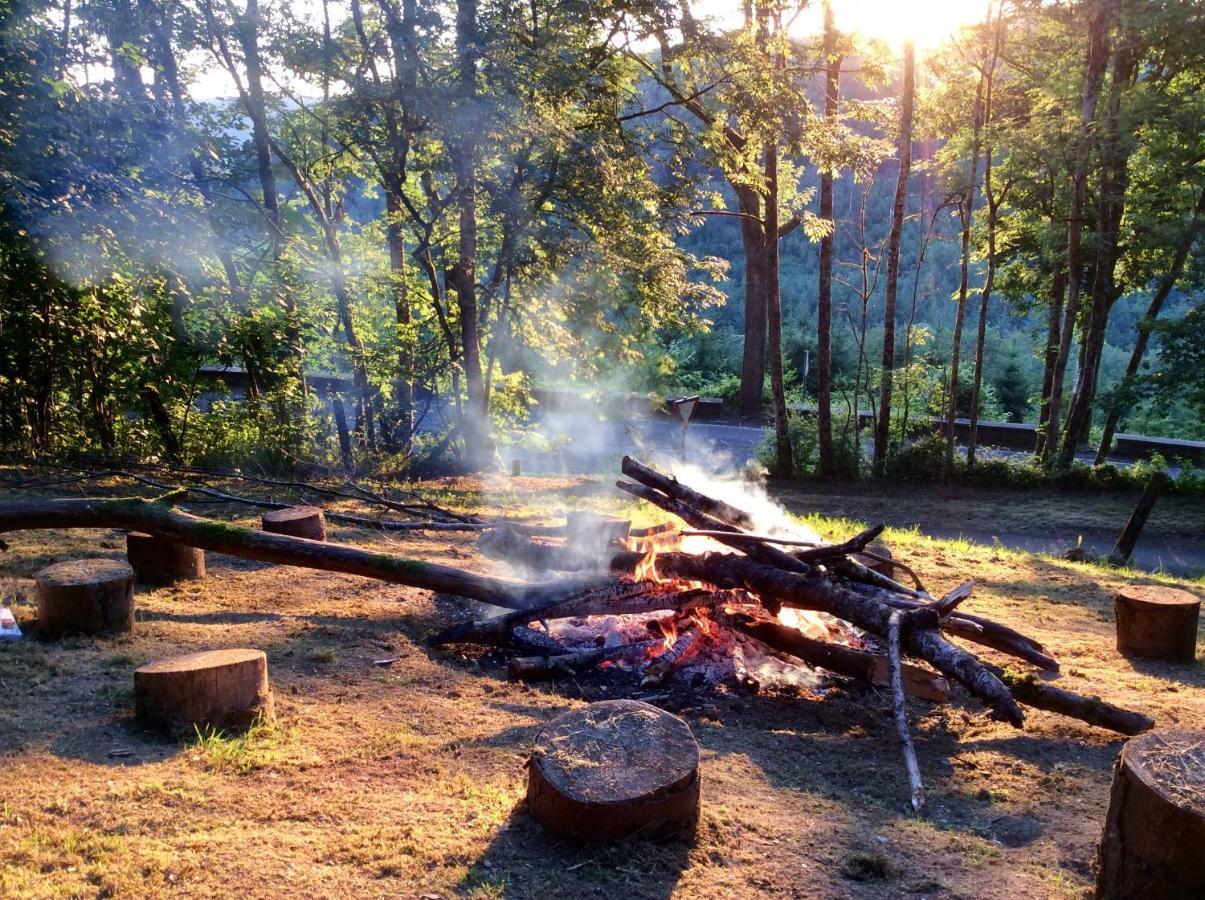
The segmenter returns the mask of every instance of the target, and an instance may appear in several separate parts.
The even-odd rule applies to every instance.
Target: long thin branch
[[[903,684],[900,645],[901,622],[905,613],[898,610],[891,613],[889,618],[888,637],[894,717],[909,780],[912,808],[919,813],[925,808],[925,795],[918,764],[906,717],[906,701]]]

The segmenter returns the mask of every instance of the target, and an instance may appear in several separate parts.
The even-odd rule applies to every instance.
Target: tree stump
[[[853,559],[875,572],[890,578],[895,578],[896,567],[890,563],[893,557],[890,547],[883,543],[874,543],[865,548],[876,556],[881,557],[888,562],[860,554],[854,554]]]
[[[171,584],[177,581],[202,579],[205,575],[205,556],[203,550],[141,532],[128,532],[127,537],[127,558],[135,573],[137,583],[153,585]]]
[[[266,655],[258,649],[226,649],[194,653],[153,662],[136,669],[134,676],[136,719],[145,726],[171,734],[192,734],[195,729],[208,727],[223,731],[246,731],[258,717],[272,719],[274,707],[269,684]]]
[[[1126,742],[1114,768],[1109,806],[1097,854],[1096,897],[1101,898],[1184,898],[1205,896],[1205,757],[1205,730],[1152,732]]]
[[[1127,655],[1177,662],[1193,662],[1195,654],[1201,600],[1184,590],[1152,585],[1134,585],[1123,588],[1115,596],[1115,613],[1118,651]]]
[[[327,536],[325,518],[322,508],[310,506],[296,506],[264,513],[262,517],[262,530],[270,532],[321,541],[325,541]]]
[[[134,624],[134,571],[127,563],[106,559],[87,559],[56,563],[35,574],[38,627],[42,634],[55,635],[70,632],[94,634],[100,632],[130,632]]]
[[[698,746],[684,720],[648,704],[628,699],[595,703],[552,720],[538,734],[528,768],[527,802],[532,816],[547,829],[576,841],[610,841],[635,833],[659,839],[692,832],[697,821],[699,796]]]

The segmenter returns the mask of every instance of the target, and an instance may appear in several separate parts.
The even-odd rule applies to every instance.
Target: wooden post
[[[127,558],[139,584],[157,585],[173,583],[177,581],[202,579],[205,575],[205,558],[203,550],[141,532],[128,532],[127,537]]]
[[[325,542],[327,536],[324,512],[321,508],[310,506],[296,506],[264,513],[262,517],[262,527],[264,531]]]
[[[538,734],[528,768],[527,806],[533,817],[549,830],[578,841],[611,841],[636,833],[652,837],[668,837],[692,831],[697,821],[699,794],[699,748],[685,721],[648,704],[630,700],[603,701],[555,718]]]
[[[1114,597],[1118,652],[1128,655],[1175,662],[1193,662],[1195,655],[1201,601],[1187,591],[1154,585],[1131,585],[1120,590]]]
[[[258,649],[226,649],[195,653],[153,662],[136,669],[134,676],[136,718],[144,726],[171,734],[189,734],[206,727],[226,731],[246,731],[258,718],[271,719],[274,713],[273,699],[269,686],[266,655]]]
[[[1115,765],[1108,809],[1097,853],[1095,894],[1097,898],[1184,898],[1205,896],[1205,866],[1201,857],[1205,847],[1205,730],[1152,732],[1126,742]]]
[[[1149,516],[1162,490],[1169,480],[1163,472],[1157,472],[1152,475],[1142,493],[1135,508],[1117,541],[1109,559],[1112,565],[1121,566],[1127,563]]]
[[[38,629],[44,635],[54,635],[70,632],[88,633],[132,631],[134,623],[134,571],[127,563],[106,559],[86,559],[63,562],[47,567],[36,574]]]

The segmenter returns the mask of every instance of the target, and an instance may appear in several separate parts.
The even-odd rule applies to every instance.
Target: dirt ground
[[[652,699],[686,718],[702,747],[703,813],[694,842],[579,848],[548,837],[523,811],[524,761],[534,735],[548,718],[596,698],[639,695],[632,681],[616,674],[530,687],[508,682],[502,658],[428,649],[423,638],[469,611],[470,603],[360,578],[256,563],[210,554],[205,581],[138,591],[136,632],[122,638],[37,639],[30,577],[50,562],[81,556],[124,558],[124,539],[118,531],[13,532],[0,559],[0,588],[28,635],[0,647],[0,897],[755,897],[1077,897],[1085,894],[1120,738],[1074,721],[1031,710],[1024,731],[990,721],[978,704],[956,689],[947,704],[910,703],[918,753],[931,804],[927,818],[913,816],[885,693],[848,685],[819,698],[786,690],[750,697],[729,689],[680,687]],[[887,539],[936,593],[973,575],[977,591],[964,608],[1006,621],[1043,641],[1063,663],[1062,684],[1149,713],[1162,726],[1205,728],[1205,668],[1130,662],[1114,650],[1111,593],[1128,578],[1178,585],[1205,595],[1205,584],[1125,573],[896,531]],[[267,651],[279,721],[246,737],[167,742],[137,728],[132,717],[132,671],[150,659],[235,645]],[[424,486],[436,501],[526,515],[617,505],[589,480],[523,478],[486,486],[452,480]],[[331,539],[483,571],[499,570],[475,554],[471,535],[442,533],[400,537],[334,526]],[[245,508],[197,505],[201,513],[253,523]],[[854,524],[823,522],[839,538]]]

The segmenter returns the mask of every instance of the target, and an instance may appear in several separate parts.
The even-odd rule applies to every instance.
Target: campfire
[[[679,521],[640,529],[618,519],[573,513],[563,527],[500,524],[481,533],[481,553],[526,571],[573,573],[561,598],[487,619],[458,623],[432,637],[432,645],[477,644],[506,650],[512,677],[525,680],[578,676],[592,669],[618,668],[639,673],[640,692],[657,689],[674,677],[693,685],[726,683],[754,693],[764,685],[793,685],[819,695],[838,677],[890,688],[915,809],[924,808],[924,796],[905,715],[905,698],[946,701],[952,680],[989,706],[994,717],[1022,725],[1022,704],[1054,711],[1132,735],[1152,726],[1149,718],[1054,687],[1037,678],[1034,670],[1056,673],[1060,667],[1040,643],[1005,625],[959,610],[974,588],[969,580],[939,598],[929,594],[911,570],[867,548],[883,530],[877,525],[842,543],[826,543],[816,535],[789,525],[763,534],[753,514],[625,457],[618,487],[674,516]],[[987,646],[1027,664],[1027,671],[1006,670],[967,651],[947,637]],[[590,572],[611,573],[593,581],[580,578]]]

